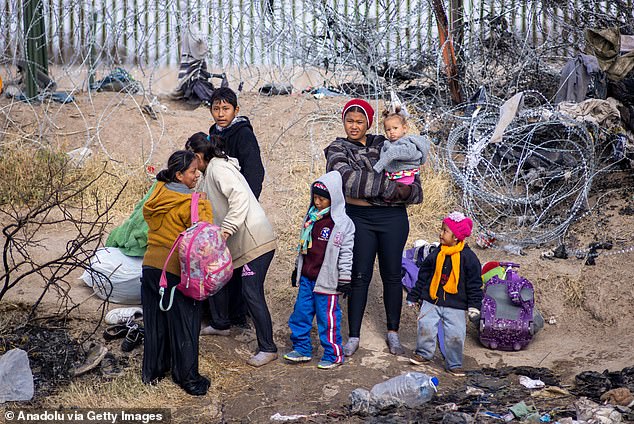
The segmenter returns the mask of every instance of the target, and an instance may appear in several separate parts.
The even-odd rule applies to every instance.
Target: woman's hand
[[[198,197],[202,200],[206,200],[207,198],[207,194],[204,192],[200,192],[199,195],[200,193],[200,197]]]
[[[226,231],[222,231],[221,235],[224,241],[228,241],[227,240],[231,235],[230,233]]]

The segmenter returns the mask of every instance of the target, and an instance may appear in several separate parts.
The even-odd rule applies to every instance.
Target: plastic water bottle
[[[423,373],[415,372],[409,372],[375,385],[370,392],[371,398],[371,402],[380,403],[397,401],[408,407],[413,408],[420,406],[432,399],[439,383],[438,379]]]

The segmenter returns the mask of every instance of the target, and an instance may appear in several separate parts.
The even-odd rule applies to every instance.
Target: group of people
[[[157,185],[142,210],[149,227],[148,248],[143,261],[142,298],[145,326],[145,339],[142,378],[145,384],[155,384],[171,370],[172,379],[191,395],[205,395],[211,383],[198,372],[199,335],[228,336],[232,325],[245,326],[247,314],[252,318],[259,350],[246,362],[256,368],[278,359],[264,288],[265,278],[276,249],[275,234],[258,199],[262,189],[264,173],[259,146],[248,118],[240,115],[236,94],[227,87],[214,91],[211,101],[211,113],[215,122],[208,133],[196,133],[187,140],[185,148],[171,154],[166,168],[157,174]],[[310,336],[315,316],[323,352],[318,368],[329,369],[339,366],[360,347],[361,326],[376,257],[379,263],[387,322],[386,342],[390,352],[396,355],[405,353],[398,334],[403,300],[403,287],[401,283],[401,259],[409,231],[407,205],[422,203],[423,196],[419,172],[427,157],[429,145],[424,137],[408,135],[407,114],[398,108],[385,111],[383,122],[386,136],[369,134],[375,112],[369,102],[354,98],[345,105],[341,115],[346,136],[333,141],[325,150],[327,173],[311,184],[310,203],[299,233],[292,285],[299,287],[294,309],[288,320],[293,348],[282,357],[292,363],[311,361],[313,352]],[[445,340],[447,369],[457,375],[461,374],[463,349],[466,330],[465,310],[476,315],[482,298],[479,261],[463,240],[471,234],[472,220],[455,211],[443,220],[440,236],[440,249],[427,257],[422,265],[417,283],[407,297],[407,304],[419,306],[417,349],[409,360],[416,365],[425,362],[434,356],[438,326],[442,322]],[[233,258],[234,275],[227,285],[206,301],[196,301],[175,291],[174,306],[168,311],[159,310],[159,281],[165,260],[177,235],[191,225],[190,208],[193,190],[204,193],[199,205],[199,219],[212,222],[219,227]],[[170,288],[180,282],[179,260],[174,257],[165,267]],[[348,299],[348,338],[344,345],[340,328],[341,321],[340,296]],[[208,315],[208,322],[202,326],[203,315]]]

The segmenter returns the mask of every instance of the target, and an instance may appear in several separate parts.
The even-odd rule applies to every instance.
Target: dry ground
[[[126,375],[108,382],[91,375],[81,377],[40,403],[51,406],[157,406],[173,408],[177,422],[266,421],[277,411],[283,415],[342,411],[351,389],[370,386],[387,378],[412,369],[406,358],[389,355],[384,340],[384,315],[379,278],[374,277],[363,327],[360,351],[343,366],[330,372],[316,369],[316,362],[295,367],[280,360],[261,369],[251,369],[243,363],[257,346],[252,331],[236,331],[229,337],[204,337],[201,342],[200,356],[202,373],[212,378],[212,387],[207,397],[190,398],[167,380],[155,387],[144,387],[139,380],[141,351],[132,352]],[[634,252],[598,257],[596,266],[584,266],[582,259],[546,260],[540,258],[541,249],[530,249],[525,256],[511,258],[521,264],[522,273],[535,284],[539,309],[556,323],[546,326],[526,351],[512,353],[491,351],[481,347],[470,329],[465,355],[467,368],[527,365],[552,368],[568,383],[580,370],[617,370],[634,365],[632,322],[634,317]],[[343,133],[338,112],[346,99],[337,98],[317,100],[301,95],[285,97],[263,97],[248,93],[241,97],[242,113],[250,117],[261,146],[267,174],[261,200],[279,235],[278,249],[266,282],[267,300],[273,316],[275,337],[281,354],[291,348],[286,322],[294,304],[295,289],[290,287],[289,279],[299,222],[307,204],[309,183],[324,171],[323,147]],[[84,146],[89,138],[96,156],[131,165],[137,171],[146,163],[161,168],[172,151],[182,147],[190,133],[207,130],[211,122],[207,108],[192,109],[165,99],[157,121],[140,112],[143,97],[120,96],[110,93],[97,93],[91,99],[81,94],[74,105],[43,104],[32,109],[21,103],[6,107],[13,121],[24,124],[23,137],[36,140],[38,134],[55,135],[49,139],[67,150]],[[586,247],[589,241],[615,239],[615,248],[627,247],[634,237],[634,217],[618,213],[633,200],[624,187],[632,187],[633,177],[625,175],[615,184],[603,188],[615,192],[601,199],[606,204],[571,228],[571,236],[577,247]],[[422,206],[410,208],[411,225],[410,242],[418,238],[436,240],[439,219],[448,211],[459,206],[446,175],[436,166],[425,173],[426,200]],[[99,300],[78,280],[71,294],[81,304],[72,323],[76,334],[98,323]],[[415,347],[416,321],[412,312],[403,310],[401,338],[409,353]],[[31,301],[38,293],[38,281],[32,281],[12,291],[5,304]],[[446,375],[438,358],[433,365],[422,369],[440,378],[442,388],[458,386],[462,381]],[[60,227],[46,235],[48,253],[66,246],[65,227]],[[499,250],[475,250],[482,262],[510,258]],[[107,345],[115,355],[123,355],[115,342]],[[55,305],[54,297],[45,298],[45,309]],[[131,209],[131,205],[116,218],[119,223]],[[0,106],[9,105],[3,97]],[[50,119],[41,118],[46,110]]]

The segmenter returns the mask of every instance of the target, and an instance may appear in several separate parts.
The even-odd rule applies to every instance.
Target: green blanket
[[[143,217],[143,205],[150,196],[156,185],[156,181],[144,197],[136,204],[132,213],[120,226],[113,229],[105,243],[105,247],[115,247],[120,249],[122,253],[128,256],[142,257],[145,253],[147,245],[148,226]]]

